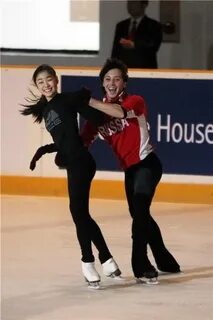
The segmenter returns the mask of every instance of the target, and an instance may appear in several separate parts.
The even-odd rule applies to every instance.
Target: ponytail
[[[35,122],[40,123],[41,123],[43,119],[43,115],[44,109],[47,103],[46,97],[42,96],[41,97],[37,103],[29,105],[21,105],[25,108],[21,110],[20,109],[20,113],[25,116],[30,115],[35,119]]]

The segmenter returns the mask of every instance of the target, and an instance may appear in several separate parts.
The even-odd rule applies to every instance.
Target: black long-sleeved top
[[[88,106],[89,96],[86,100],[82,98],[81,91],[73,93],[66,93],[56,94],[46,105],[43,112],[43,116],[45,123],[46,128],[50,133],[58,151],[60,155],[60,159],[63,159],[63,164],[67,166],[71,164],[77,160],[81,154],[85,153],[85,148],[82,140],[79,134],[78,121],[78,113],[82,115],[86,119],[92,122],[97,125],[103,122],[104,117],[103,113]]]

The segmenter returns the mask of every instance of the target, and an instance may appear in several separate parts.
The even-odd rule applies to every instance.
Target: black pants
[[[89,197],[91,182],[95,174],[96,170],[96,166],[95,162],[93,158],[89,152],[85,151],[78,159],[79,160],[74,163],[67,169],[68,185],[68,189],[70,201],[70,209],[73,220],[75,224],[77,233],[77,237],[79,242],[82,254],[82,262],[94,262],[94,256],[92,250],[92,241],[97,249],[99,253],[99,258],[101,263],[103,263],[107,260],[112,257],[99,227],[95,221],[91,218],[89,211]]]
[[[162,237],[161,232],[157,224],[150,214],[150,208],[156,187],[162,176],[162,166],[160,161],[154,153],[151,153],[143,160],[137,164],[132,166],[125,171],[125,187],[130,213],[133,219],[132,224],[132,264],[133,272],[136,277],[141,277],[143,272],[147,271],[152,267],[147,256],[147,244],[149,244],[153,253],[156,262],[158,263],[166,250]]]

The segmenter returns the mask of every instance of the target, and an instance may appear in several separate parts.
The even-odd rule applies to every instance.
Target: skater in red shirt
[[[158,269],[165,272],[169,272],[173,273],[180,272],[180,266],[172,255],[165,246],[159,227],[153,218],[150,213],[150,208],[155,191],[162,175],[162,167],[161,162],[155,153],[151,144],[147,121],[147,108],[143,97],[136,95],[128,95],[126,88],[128,79],[127,66],[120,61],[115,59],[107,60],[100,73],[100,78],[105,94],[104,101],[110,103],[116,103],[121,105],[126,110],[127,114],[124,119],[114,118],[110,116],[106,116],[106,121],[102,126],[95,127],[89,122],[86,123],[82,131],[82,136],[87,146],[93,141],[95,136],[99,134],[109,143],[120,162],[125,174],[125,188],[129,209],[132,219],[132,265],[134,276],[138,279],[144,278],[147,283],[157,283],[158,272],[148,259],[147,250],[147,246],[149,245],[153,254]]]

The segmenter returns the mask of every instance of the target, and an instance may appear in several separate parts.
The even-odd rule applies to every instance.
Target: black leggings
[[[151,153],[143,160],[127,169],[125,173],[125,187],[129,208],[129,210],[133,220],[132,225],[132,266],[135,277],[141,277],[142,273],[150,269],[150,263],[147,256],[147,244],[149,244],[156,260],[161,254],[166,249],[162,237],[161,232],[157,224],[150,214],[150,208],[156,187],[162,176],[162,166],[160,161],[154,153]]]
[[[99,258],[101,263],[103,263],[112,257],[99,227],[95,221],[91,218],[89,211],[89,197],[91,182],[95,174],[96,170],[96,166],[95,162],[93,158],[89,152],[84,152],[82,155],[71,167],[67,168],[68,185],[68,189],[70,202],[70,209],[73,220],[75,224],[77,233],[77,237],[79,242],[82,254],[82,262],[94,262],[94,256],[92,250],[92,241],[97,249],[99,253]]]

